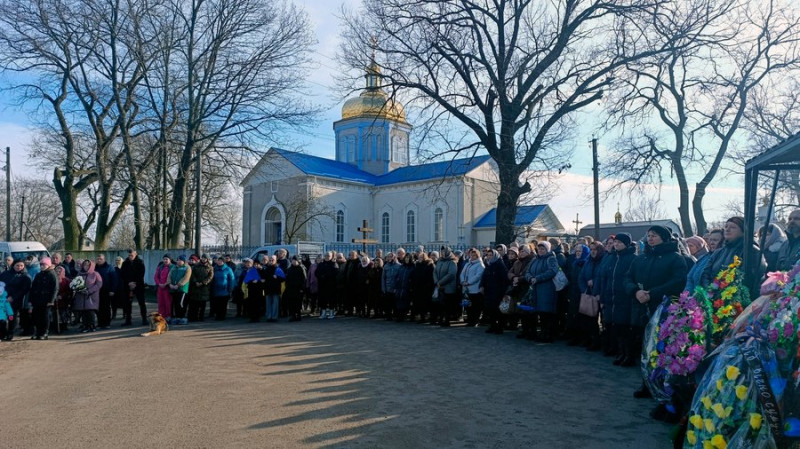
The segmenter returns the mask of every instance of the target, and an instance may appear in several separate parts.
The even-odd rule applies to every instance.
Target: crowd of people
[[[614,366],[638,366],[645,324],[662,299],[710,282],[720,269],[744,254],[744,226],[742,217],[731,217],[723,228],[682,240],[665,227],[653,225],[642,242],[623,232],[598,241],[586,235],[569,244],[557,239],[470,249],[464,253],[445,247],[430,252],[421,246],[409,252],[402,248],[384,254],[379,249],[373,257],[353,251],[348,254],[329,252],[311,260],[306,256],[291,256],[284,250],[235,263],[229,255],[164,256],[153,274],[158,312],[172,325],[227,318],[229,301],[235,303],[235,316],[254,322],[279,320],[300,321],[304,313],[330,320],[340,315],[447,326],[462,321],[467,326],[486,326],[486,333],[499,334],[509,330],[518,331],[516,337],[550,344],[557,338],[613,358]],[[62,332],[73,327],[81,333],[109,327],[122,308],[123,327],[133,325],[133,303],[137,302],[142,325],[148,325],[145,301],[145,264],[134,249],[109,264],[102,253],[93,260],[75,261],[70,253],[37,260],[6,260],[0,270],[0,286],[8,300],[0,309],[0,333],[5,341],[17,334],[45,340],[51,331]],[[764,243],[763,259],[750,262],[746,285],[755,289],[767,270],[788,269],[800,258],[800,210],[791,212],[785,232],[773,223],[758,232]],[[586,310],[580,304],[587,296],[597,301],[597,307]],[[512,305],[512,313],[501,313],[502,302]],[[645,384],[634,395],[648,397]],[[562,272],[567,280],[566,287],[557,285]]]

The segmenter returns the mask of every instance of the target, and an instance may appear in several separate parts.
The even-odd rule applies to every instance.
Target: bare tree
[[[35,240],[49,247],[61,239],[63,235],[59,220],[53,215],[53,211],[59,209],[59,199],[51,185],[38,179],[25,177],[12,177],[12,194],[10,199],[4,195],[0,195],[0,210],[5,210],[5,201],[11,201],[12,216],[11,221],[11,234],[15,240],[21,235],[23,240]],[[5,235],[5,219],[0,224],[0,234]],[[5,185],[5,179],[2,179],[2,185]],[[20,216],[23,212],[24,203],[24,216]]]
[[[309,231],[312,226],[322,226],[322,223],[335,219],[335,211],[333,207],[328,206],[318,198],[314,196],[303,196],[299,195],[294,197],[289,201],[282,204],[286,213],[285,228],[283,232],[284,236],[283,241],[289,244],[302,240],[309,240]]]
[[[668,214],[663,207],[663,202],[658,196],[650,195],[643,195],[637,198],[631,198],[631,202],[629,207],[624,214],[623,220],[628,222],[645,221],[650,221],[664,219],[668,218]]]
[[[654,32],[671,37],[678,30],[687,30],[683,34],[686,44],[669,53],[630,64],[620,82],[624,86],[612,99],[610,128],[623,129],[613,159],[618,162],[606,165],[605,173],[620,180],[620,184],[639,185],[650,182],[661,183],[666,176],[674,177],[679,187],[679,210],[681,225],[685,234],[692,235],[692,214],[699,234],[705,233],[707,226],[702,204],[708,187],[718,174],[731,148],[742,135],[741,129],[752,92],[770,77],[795,68],[799,60],[797,41],[800,36],[800,23],[794,15],[796,8],[783,7],[780,0],[772,0],[766,5],[728,0],[696,0],[682,3],[683,8],[673,15],[668,27],[655,27]],[[690,204],[689,187],[692,177],[698,177]]]
[[[520,175],[535,163],[538,169],[548,169],[547,162],[558,154],[568,156],[568,137],[574,129],[574,114],[598,101],[612,82],[615,70],[627,63],[659,52],[673,44],[670,40],[647,42],[644,31],[658,18],[663,2],[656,0],[629,0],[617,2],[569,0],[542,2],[527,0],[376,0],[365,1],[361,14],[346,13],[341,58],[348,67],[361,71],[372,63],[372,48],[377,55],[384,84],[416,106],[429,125],[426,129],[452,129],[450,156],[472,154],[484,148],[498,165],[501,189],[498,196],[496,241],[510,241],[514,234],[513,225],[518,199],[532,188],[529,183],[519,183]]]

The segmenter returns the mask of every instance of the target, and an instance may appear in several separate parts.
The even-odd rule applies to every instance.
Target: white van
[[[4,261],[7,255],[11,255],[16,260],[24,260],[29,255],[34,255],[40,260],[44,257],[49,257],[50,255],[48,251],[44,245],[38,242],[28,241],[21,242],[0,242],[0,261]]]

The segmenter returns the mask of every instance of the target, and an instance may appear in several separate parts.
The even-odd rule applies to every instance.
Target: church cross
[[[363,219],[362,223],[362,227],[358,227],[357,230],[362,233],[362,239],[352,239],[353,243],[362,243],[362,253],[366,254],[366,244],[374,244],[378,243],[377,240],[368,238],[368,234],[374,231],[373,229],[368,227],[368,221]]]
[[[576,214],[576,219],[571,222],[575,223],[576,228],[575,226],[576,236],[579,232],[580,228],[580,224],[584,223],[583,222],[579,220],[579,214]]]

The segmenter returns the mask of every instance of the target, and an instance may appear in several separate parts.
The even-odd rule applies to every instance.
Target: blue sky
[[[312,56],[317,67],[308,74],[309,88],[313,100],[324,109],[317,126],[308,133],[301,136],[287,136],[287,149],[298,146],[302,151],[322,157],[334,157],[334,136],[331,123],[340,118],[342,101],[335,90],[333,76],[340,69],[334,58],[339,44],[340,23],[337,17],[341,7],[357,8],[361,0],[332,1],[322,0],[298,0],[295,2],[306,10],[314,28],[318,42]],[[591,181],[591,154],[588,143],[591,138],[592,130],[584,126],[575,138],[576,146],[571,170],[558,179],[559,186],[556,195],[548,202],[567,229],[575,227],[570,222],[575,219],[575,214],[579,213],[585,225],[592,221]],[[0,147],[12,147],[12,169],[15,174],[49,177],[51,168],[28,166],[28,149],[33,132],[26,114],[10,104],[9,94],[4,94],[0,100]],[[722,205],[732,198],[743,198],[742,181],[736,177],[712,185],[706,200],[709,219],[716,220],[725,215],[726,211]],[[612,221],[619,202],[623,213],[630,203],[637,200],[621,192],[601,205],[601,222]],[[677,187],[668,179],[660,191],[663,207],[671,218],[677,218]],[[604,147],[610,143],[600,137],[601,163]],[[604,190],[612,184],[612,180],[603,180],[600,189]],[[653,195],[659,195],[656,186],[647,186]]]

